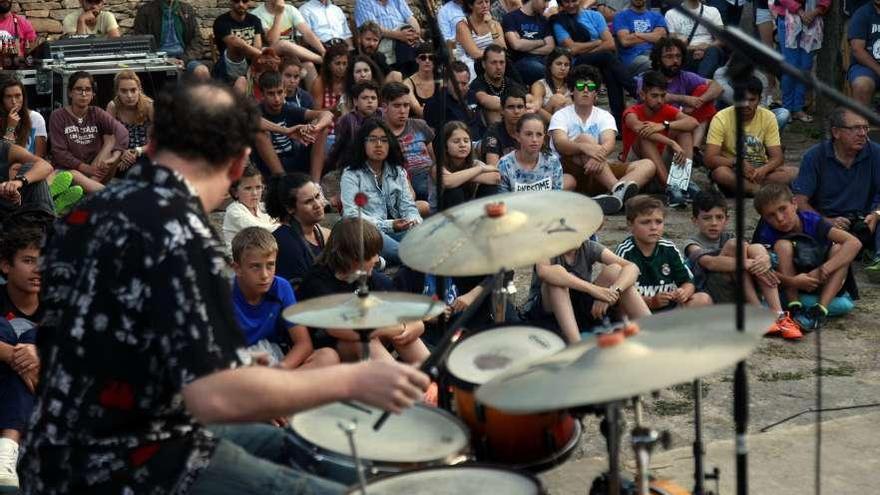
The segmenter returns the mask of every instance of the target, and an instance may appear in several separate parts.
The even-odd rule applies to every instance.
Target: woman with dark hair
[[[463,7],[465,18],[459,21],[456,26],[456,40],[457,44],[455,57],[468,65],[471,73],[471,80],[476,79],[475,60],[481,60],[485,48],[492,44],[496,44],[506,49],[506,45],[501,24],[490,16],[490,0],[465,0]]]
[[[2,109],[0,109],[0,125],[5,129],[3,139],[22,147],[36,156],[45,157],[47,149],[47,133],[45,120],[39,113],[28,108],[26,91],[22,82],[15,77],[4,78],[0,82],[0,97],[2,97]]]
[[[149,130],[153,119],[153,100],[144,94],[141,80],[134,71],[126,69],[116,74],[114,78],[114,98],[107,105],[107,112],[125,126],[129,133],[128,147],[122,155],[119,167],[120,172],[126,170],[143,154],[147,143]]]
[[[352,58],[350,58],[346,73],[345,92],[346,106],[349,111],[354,108],[352,93],[354,86],[371,79],[380,89],[384,83],[385,76],[375,62],[370,58],[365,55],[356,55]]]
[[[391,264],[399,264],[398,243],[412,226],[419,224],[422,220],[415,203],[413,192],[403,166],[404,158],[399,142],[385,122],[372,118],[365,121],[358,133],[350,165],[343,171],[341,179],[341,198],[343,206],[343,216],[348,217],[358,216],[359,212],[355,197],[359,193],[365,193],[367,200],[361,212],[364,219],[377,226],[382,233],[383,241],[382,256]]]
[[[276,275],[288,280],[295,290],[324,248],[326,242],[330,235],[330,230],[320,225],[325,216],[323,196],[319,187],[309,176],[299,173],[291,173],[283,175],[270,177],[266,199],[266,210],[269,215],[279,220],[281,224],[273,233],[278,245],[278,255],[276,263]]]
[[[567,48],[557,47],[546,57],[545,76],[531,85],[532,102],[540,102],[541,106],[538,112],[547,122],[556,111],[572,103],[571,92],[566,83],[566,79],[570,71],[572,62],[571,52]]]
[[[96,89],[96,85],[93,76],[83,70],[70,75],[67,88],[69,105],[52,112],[49,121],[49,135],[52,146],[52,163],[59,167],[78,172],[102,184],[114,176],[122,154],[128,148],[129,138],[128,130],[109,113],[92,105]],[[87,192],[93,192],[87,184],[82,185]]]
[[[314,110],[326,110],[332,112],[334,116],[334,121],[345,112],[344,97],[346,89],[346,76],[349,63],[349,53],[346,44],[338,44],[328,47],[320,73],[313,83],[310,91],[314,101]],[[328,135],[325,149],[332,149],[335,141],[335,133],[333,125],[331,125]]]
[[[498,192],[497,186],[500,182],[500,175],[496,167],[490,166],[475,158],[468,126],[459,120],[446,123],[442,130],[441,145],[438,150],[438,158],[437,162],[443,178],[445,208],[449,208],[475,198],[491,195]],[[429,201],[432,212],[437,210],[436,187],[432,184],[429,194]]]
[[[435,63],[436,57],[434,53],[432,45],[428,43],[422,43],[416,47],[416,59],[418,66],[417,72],[404,80],[404,84],[410,88],[412,97],[411,109],[411,113],[418,117],[422,117],[424,112],[424,108],[428,100],[439,92],[439,82],[435,77]]]
[[[263,178],[259,170],[252,164],[248,164],[242,174],[241,178],[233,183],[230,187],[229,192],[234,201],[226,208],[222,227],[228,253],[231,253],[232,240],[240,231],[248,227],[260,227],[272,232],[278,227],[278,222],[274,216],[266,213],[263,203],[264,184]]]

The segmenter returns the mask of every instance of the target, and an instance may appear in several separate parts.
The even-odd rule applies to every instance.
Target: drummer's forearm
[[[184,387],[182,393],[187,410],[202,424],[267,421],[348,397],[353,382],[351,365],[338,365],[324,368],[292,371],[260,366],[255,366],[226,370],[202,377]]]

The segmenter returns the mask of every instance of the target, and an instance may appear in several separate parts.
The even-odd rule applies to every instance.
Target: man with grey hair
[[[791,185],[799,210],[816,211],[838,228],[848,231],[858,238],[866,250],[876,250],[880,245],[877,223],[880,218],[880,145],[871,141],[868,136],[869,125],[866,118],[839,106],[829,116],[829,138],[815,145],[807,151],[803,158],[797,178]],[[880,255],[872,251],[872,260],[866,268],[866,272],[872,281],[880,281]]]

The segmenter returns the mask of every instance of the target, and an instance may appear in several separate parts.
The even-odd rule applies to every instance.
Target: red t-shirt
[[[680,111],[679,109],[669,104],[664,104],[653,116],[648,117],[646,113],[646,107],[643,103],[639,103],[628,108],[622,113],[622,120],[625,122],[627,115],[631,113],[636,115],[640,121],[647,121],[655,123],[662,123],[665,121],[673,121]],[[637,139],[637,133],[631,129],[624,122],[623,129],[623,147],[621,157],[621,161],[625,161],[630,149]],[[657,143],[658,151],[662,154],[665,148],[665,144]],[[667,135],[667,131],[663,131],[663,135]]]

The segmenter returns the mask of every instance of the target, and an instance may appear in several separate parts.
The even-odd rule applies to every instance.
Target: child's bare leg
[[[777,313],[783,312],[777,284],[769,284],[761,278],[756,277],[755,280],[762,295],[771,310]],[[770,257],[767,250],[762,244],[750,244],[747,248],[747,257],[750,259],[757,259],[766,256]]]
[[[397,351],[402,361],[407,363],[416,365],[427,359],[430,353],[425,345],[420,338],[419,338],[405,345],[394,345],[395,350]]]
[[[821,289],[820,296],[820,304],[827,308],[835,296],[839,293],[845,282],[848,271],[849,264],[845,264],[833,272],[832,272]],[[834,244],[830,251],[829,257],[835,256],[842,246],[839,244]]]
[[[544,310],[553,314],[567,343],[571,344],[580,341],[580,333],[575,316],[569,293],[569,289],[545,283],[543,283],[541,288],[542,292],[542,304]]]
[[[312,352],[301,365],[299,369],[304,369],[317,368],[334,365],[340,363],[339,355],[333,349],[327,348],[321,348]]]
[[[337,350],[342,362],[355,362],[362,359],[362,344],[356,341],[340,340],[337,344]],[[378,338],[372,338],[370,342],[370,360],[377,360],[394,361],[394,359]]]
[[[712,305],[712,299],[707,293],[703,292],[695,292],[683,305],[686,307],[694,307],[707,306]]]
[[[774,245],[773,249],[778,258],[778,271],[786,277],[794,277],[796,273],[793,260],[794,250],[792,243],[787,240],[778,240]],[[789,303],[797,301],[799,297],[797,288],[784,284],[783,288],[787,299]]]

